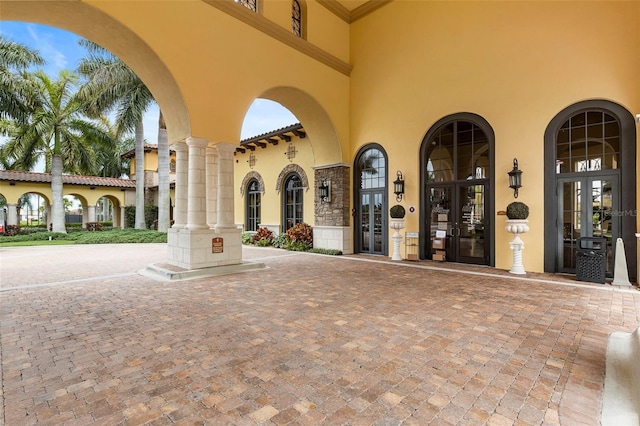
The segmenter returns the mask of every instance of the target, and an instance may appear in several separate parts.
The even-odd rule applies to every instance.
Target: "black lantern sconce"
[[[322,182],[318,188],[319,196],[321,203],[325,203],[330,202],[330,183],[327,179],[323,179]]]
[[[397,179],[393,182],[394,186],[394,192],[396,196],[396,200],[399,202],[402,201],[403,195],[405,191],[404,190],[404,185],[405,183],[401,171],[397,171]]]
[[[252,153],[250,153],[249,158],[247,161],[248,162],[251,169],[254,167],[257,161],[255,155]]]
[[[518,167],[518,162],[516,158],[514,158],[513,163],[513,169],[508,173],[509,179],[509,187],[514,190],[514,198],[518,198],[518,190],[522,185],[522,171]]]

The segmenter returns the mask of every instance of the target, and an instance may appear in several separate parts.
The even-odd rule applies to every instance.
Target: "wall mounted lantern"
[[[397,171],[397,179],[393,182],[394,186],[394,192],[396,196],[396,200],[399,202],[402,201],[403,196],[404,192],[404,180],[401,171]]]
[[[330,183],[327,179],[323,179],[322,182],[318,188],[319,194],[319,196],[321,203],[325,203],[330,202]]]
[[[518,167],[518,162],[516,158],[514,158],[513,163],[513,169],[508,173],[509,179],[509,187],[514,190],[514,198],[518,198],[518,190],[522,185],[522,171]]]
[[[255,155],[252,153],[250,153],[249,158],[247,161],[248,162],[251,169],[255,166],[257,160],[256,159]]]

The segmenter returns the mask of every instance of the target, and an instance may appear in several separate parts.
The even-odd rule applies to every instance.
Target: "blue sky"
[[[44,69],[48,75],[54,76],[64,69],[75,69],[80,59],[84,53],[84,49],[78,45],[79,36],[57,28],[37,24],[7,21],[0,21],[0,32],[4,37],[28,46],[38,51],[47,63]],[[241,140],[293,124],[298,121],[294,115],[278,103],[262,99],[257,99],[248,111],[243,124]],[[150,143],[157,143],[158,106],[155,106],[149,110],[144,119],[145,139]]]

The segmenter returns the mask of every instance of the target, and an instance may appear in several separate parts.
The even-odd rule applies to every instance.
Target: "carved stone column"
[[[217,205],[218,201],[218,153],[216,149],[212,147],[207,147],[206,152],[206,185],[207,189],[206,193],[207,219],[207,223],[210,228],[214,228],[217,223],[217,213],[218,209]]]
[[[187,222],[187,207],[188,185],[188,146],[184,143],[177,143],[170,146],[176,153],[176,174],[175,191],[174,222],[173,229],[179,229],[184,228]]]
[[[206,222],[206,151],[208,140],[199,138],[191,137],[187,139],[188,153],[188,190],[187,213],[187,229],[208,229]]]
[[[234,169],[233,154],[237,145],[226,143],[220,143],[215,146],[218,153],[218,185],[217,222],[214,229],[229,228],[236,228],[234,221],[234,193],[233,189],[234,181]]]

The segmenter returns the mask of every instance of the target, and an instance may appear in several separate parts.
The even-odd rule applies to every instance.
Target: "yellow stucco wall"
[[[134,190],[121,191],[121,188],[113,187],[94,187],[86,185],[70,185],[68,184],[63,186],[63,196],[74,196],[80,200],[83,206],[91,205],[95,205],[101,197],[108,197],[112,202],[116,208],[125,205],[125,193]],[[0,195],[4,196],[8,203],[13,204],[18,202],[19,197],[28,193],[33,193],[42,196],[47,204],[51,203],[51,183],[17,182],[13,186],[6,181],[0,181]]]
[[[516,156],[524,173],[519,200],[531,205],[530,233],[525,236],[524,263],[528,270],[543,271],[543,138],[545,129],[555,115],[569,105],[587,99],[609,99],[633,111],[640,111],[638,30],[640,2],[423,2],[395,1],[352,25],[351,126],[352,155],[358,147],[370,142],[378,142],[384,146],[389,156],[390,169],[404,171],[407,191],[405,205],[417,205],[419,200],[419,152],[422,139],[434,122],[447,115],[460,112],[472,112],[485,118],[495,131],[496,145],[495,156],[496,210],[503,210],[514,197],[508,186],[507,174]],[[496,267],[508,269],[511,261],[509,243],[512,236],[504,231],[504,217],[495,215]],[[419,229],[418,214],[408,216],[407,229]]]
[[[282,141],[275,146],[269,144],[266,148],[256,148],[255,154],[257,161],[255,166],[252,170],[247,162],[251,151],[247,150],[244,154],[236,152],[234,173],[235,185],[235,223],[244,225],[246,199],[246,187],[244,192],[245,196],[241,196],[242,184],[248,173],[255,171],[259,173],[263,180],[265,193],[261,198],[261,224],[273,226],[282,225],[283,182],[279,182],[280,191],[276,191],[280,176],[284,169],[291,165],[297,165],[304,170],[309,186],[304,190],[303,211],[304,222],[313,226],[315,222],[314,215],[314,198],[316,186],[313,167],[315,163],[313,142],[309,137],[301,139],[295,136],[290,143]],[[286,157],[287,147],[293,143],[296,150],[295,158],[290,161]]]

